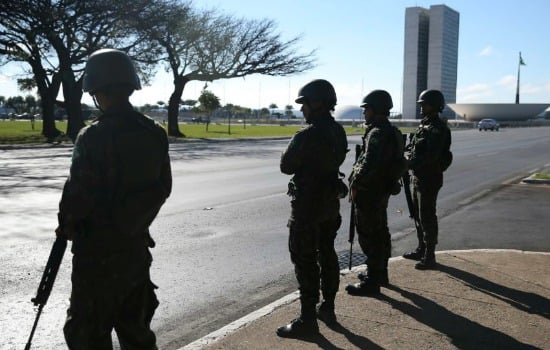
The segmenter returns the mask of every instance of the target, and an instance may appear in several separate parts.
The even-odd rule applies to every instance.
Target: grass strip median
[[[205,124],[188,124],[180,123],[180,130],[190,139],[232,138],[275,137],[290,137],[303,127],[302,125],[261,125],[249,124],[245,125],[241,123],[237,124],[232,124],[230,127],[226,124],[212,123],[208,126],[207,132]],[[13,144],[46,143],[46,138],[41,135],[42,127],[42,121],[36,121],[33,128],[30,121],[22,120],[6,120],[0,122],[0,144]],[[360,126],[356,127],[346,126],[345,128],[347,135],[362,135],[365,129]],[[56,126],[59,131],[66,132],[67,125],[66,121],[56,121]],[[411,132],[414,128],[401,128],[402,132]],[[65,136],[61,141],[70,141]]]

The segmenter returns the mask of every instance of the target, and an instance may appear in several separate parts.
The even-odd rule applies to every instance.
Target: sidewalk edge
[[[299,291],[295,291],[237,320],[213,332],[186,345],[178,350],[199,350],[206,346],[216,342],[257,320],[271,313],[278,308],[291,303],[299,298]],[[515,249],[467,249],[463,250],[450,250],[436,251],[436,254],[477,253],[514,253],[523,254],[550,255],[550,252],[545,252],[527,251]],[[345,269],[340,271],[341,274],[346,274],[363,270],[365,265],[354,266],[351,270]],[[389,264],[398,261],[405,260],[402,256],[389,258]]]

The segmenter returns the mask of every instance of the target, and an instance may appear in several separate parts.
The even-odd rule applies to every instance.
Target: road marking
[[[488,153],[478,154],[477,157],[482,157],[494,155],[499,153],[497,152],[490,152]]]
[[[458,203],[458,207],[466,206],[467,205],[474,202],[479,199],[481,198],[490,192],[491,192],[491,189],[486,189],[482,191],[477,193],[472,196],[469,197]]]

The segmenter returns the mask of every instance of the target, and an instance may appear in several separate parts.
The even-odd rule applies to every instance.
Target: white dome
[[[363,110],[359,106],[353,105],[345,105],[341,106],[337,105],[335,108],[334,117],[335,119],[340,120],[355,120],[359,121],[363,120]]]
[[[532,104],[528,103],[524,104],[484,103],[473,103],[469,104],[448,104],[447,106],[460,116],[469,121],[478,121],[484,118],[492,118],[499,121],[518,121],[530,119],[535,117],[546,109],[550,104]]]

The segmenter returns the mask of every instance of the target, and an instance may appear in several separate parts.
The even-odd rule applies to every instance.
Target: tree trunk
[[[38,92],[41,102],[43,126],[42,129],[42,135],[46,138],[48,142],[52,142],[56,138],[63,133],[55,127],[55,100],[59,87],[59,81],[58,76],[54,74],[52,78],[51,84],[48,84],[47,74],[39,62],[32,61],[31,66],[34,74]]]
[[[41,97],[41,101],[42,115],[43,124],[42,135],[46,138],[48,142],[52,142],[54,139],[63,133],[55,127],[55,99],[51,97],[49,92],[39,92]]]
[[[63,83],[62,81],[63,94],[65,101],[64,106],[66,110],[68,118],[67,134],[74,144],[79,131],[85,126],[82,116],[81,102],[82,94],[82,90],[80,84],[76,81],[71,69],[66,69],[63,75]]]
[[[174,90],[170,97],[168,105],[168,135],[176,137],[186,137],[179,129],[178,120],[179,106],[185,85],[189,80],[184,77],[178,76],[174,81]]]

